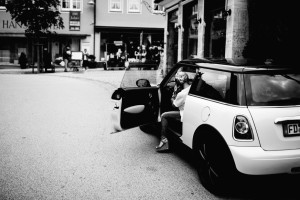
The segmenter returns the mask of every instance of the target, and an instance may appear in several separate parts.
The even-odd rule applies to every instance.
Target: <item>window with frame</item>
[[[63,11],[68,10],[77,11],[81,11],[82,9],[82,0],[61,0],[61,7]]]
[[[141,13],[141,5],[140,0],[127,0],[128,9],[127,7],[128,13]]]
[[[122,12],[123,8],[123,0],[109,0],[109,11],[112,12]]]
[[[6,9],[6,5],[8,1],[9,0],[0,0],[0,9]]]
[[[155,3],[155,0],[152,0],[152,12],[155,13],[164,13],[164,10],[163,12],[161,5],[160,7],[158,3]]]
[[[194,82],[190,90],[190,93],[199,96],[215,100],[224,102],[228,102],[229,91],[230,85],[230,79],[231,75],[229,72],[225,72],[213,70],[204,69],[200,69],[198,73],[195,78]]]

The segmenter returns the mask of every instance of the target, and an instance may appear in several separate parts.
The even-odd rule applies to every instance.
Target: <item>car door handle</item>
[[[287,121],[295,121],[300,120],[300,116],[296,116],[292,117],[284,117],[275,119],[274,123],[276,124],[281,123]]]
[[[137,114],[143,112],[145,108],[145,105],[137,105],[129,107],[125,109],[124,108],[124,112],[133,114]]]

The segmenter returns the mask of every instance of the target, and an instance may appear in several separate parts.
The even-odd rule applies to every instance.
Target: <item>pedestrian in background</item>
[[[63,59],[65,63],[65,70],[63,71],[67,72],[68,70],[68,66],[71,59],[71,51],[69,46],[67,46],[64,51],[63,54]]]
[[[89,64],[88,58],[89,56],[89,52],[88,54],[87,49],[84,49],[83,54],[83,60],[82,67],[86,69],[84,70],[86,70]]]
[[[134,53],[136,57],[136,61],[138,62],[142,61],[141,60],[142,51],[140,46],[137,46],[137,48],[135,52]]]
[[[27,67],[27,63],[28,61],[25,53],[23,52],[21,52],[19,59],[20,68],[23,69],[25,69]]]

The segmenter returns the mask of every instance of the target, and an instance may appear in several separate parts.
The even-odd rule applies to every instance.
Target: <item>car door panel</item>
[[[158,115],[159,100],[158,99],[158,87],[151,87],[141,88],[137,88],[127,88],[123,90],[122,97],[122,104],[120,114],[120,123],[122,128],[125,129],[131,128],[137,126],[144,124],[155,122],[157,121]]]

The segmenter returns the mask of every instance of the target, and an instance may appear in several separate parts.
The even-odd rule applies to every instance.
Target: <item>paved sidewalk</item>
[[[104,68],[91,68],[86,70],[82,68],[79,68],[79,71],[74,71],[70,69],[66,72],[64,72],[64,67],[56,67],[54,73],[50,69],[46,72],[42,71],[44,72],[37,73],[37,69],[32,70],[32,68],[22,69],[17,65],[0,65],[0,74],[17,74],[40,75],[44,75],[55,76],[68,77],[77,78],[102,82],[110,85],[114,87],[120,87],[123,78],[126,70],[122,69],[108,70],[104,70]],[[129,70],[126,74],[126,79],[122,86],[127,87],[135,87],[135,83],[138,78],[144,78],[148,79],[154,86],[161,82],[162,78],[163,78],[159,70],[140,70],[135,69]],[[132,84],[127,84],[130,82]]]
[[[53,76],[66,77],[75,78],[93,81],[97,81],[113,87],[113,88],[117,88],[119,87],[125,72],[125,70],[105,70],[102,68],[94,68],[85,70],[81,68],[77,71],[69,70],[68,72],[64,72],[64,68],[63,67],[55,69],[55,73],[48,69],[48,72],[43,72],[37,73],[37,69],[35,67],[34,72],[32,72],[32,68],[22,69],[21,70],[19,66],[10,65],[4,66],[5,65],[0,65],[0,74],[15,74],[30,75],[49,76]]]
[[[0,74],[37,74],[37,68],[32,69],[32,68],[21,69],[19,65],[0,65]],[[64,72],[64,67],[56,67],[55,69],[55,73],[60,72]],[[48,69],[46,73],[45,71],[39,73],[39,74],[50,73],[54,73],[50,70],[52,69]],[[89,70],[100,70],[104,71],[104,69],[102,68],[94,68]],[[79,73],[83,71],[86,71],[81,68],[79,68]],[[76,72],[72,70],[70,68],[68,72]]]

